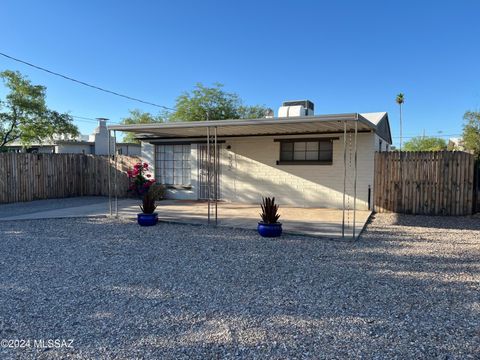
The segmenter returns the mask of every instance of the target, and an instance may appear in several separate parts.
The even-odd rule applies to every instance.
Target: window
[[[276,163],[280,165],[287,164],[331,164],[333,159],[333,139],[326,139],[284,140],[280,140],[280,160]]]
[[[190,144],[174,144],[170,145],[156,145],[156,153],[155,176],[158,183],[173,186],[191,186],[191,181],[190,177],[191,173],[191,165],[190,158],[191,148]]]
[[[382,152],[382,140],[379,140],[379,146],[378,151],[381,152]]]

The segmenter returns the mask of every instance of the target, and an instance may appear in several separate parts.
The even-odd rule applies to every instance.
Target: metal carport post
[[[111,160],[111,130],[108,130],[108,158],[107,167],[108,187],[109,207],[109,211],[111,217],[113,214],[112,202],[111,195],[111,168],[110,164]]]
[[[218,182],[218,170],[217,155],[218,157],[217,148],[217,128],[215,125],[214,130],[214,138],[213,145],[214,143],[213,162],[213,172],[212,167],[210,146],[211,138],[210,131],[210,127],[206,127],[207,133],[207,196],[207,221],[210,225],[211,215],[211,202],[212,198],[211,189],[212,182],[211,181],[212,175],[214,180],[213,183],[214,187],[213,196],[214,203],[215,225],[219,224],[218,223],[218,196],[217,192]]]
[[[358,126],[358,114],[356,114],[354,122],[354,168],[353,191],[353,214],[352,235],[352,239],[356,241],[356,211],[357,189],[357,148]],[[346,184],[347,182],[347,120],[344,120],[344,128],[343,159],[344,163],[343,186],[343,198],[342,221],[342,238],[345,238],[345,219],[347,188]],[[350,209],[346,210],[350,212]]]

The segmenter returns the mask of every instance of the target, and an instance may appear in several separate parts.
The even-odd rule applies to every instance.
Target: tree
[[[47,139],[53,139],[54,135],[74,137],[79,135],[78,128],[73,124],[73,120],[70,115],[52,110],[47,107],[45,99],[46,95],[46,87],[39,85],[33,85],[28,79],[18,72],[11,71],[7,70],[0,73],[0,77],[9,91],[4,100],[0,100],[0,110],[6,110],[0,113],[0,148],[14,141],[19,141],[22,145],[27,147],[34,142],[41,142]]]
[[[152,114],[147,112],[143,112],[138,109],[134,109],[129,111],[131,116],[121,119],[121,123],[126,125],[135,124],[164,123],[167,115],[165,114],[152,115]],[[138,143],[140,142],[135,138],[135,134],[130,132],[123,136],[123,142]]]
[[[206,87],[199,82],[191,92],[186,92],[179,96],[176,101],[176,109],[169,117],[169,121],[195,121],[216,120],[229,119],[252,118],[259,118],[264,117],[268,109],[262,105],[248,106],[244,105],[238,94],[224,91],[223,84],[215,83],[213,87]]]
[[[403,126],[402,121],[403,123],[402,112],[402,106],[404,102],[404,95],[403,93],[399,93],[396,97],[396,102],[399,106],[400,116],[400,151],[402,150],[403,136],[403,131],[402,133]]]
[[[480,157],[480,112],[467,111],[464,115],[464,121],[465,121],[463,129],[463,138],[464,144],[466,149],[471,151],[478,157]]]
[[[407,151],[439,151],[447,149],[447,142],[442,138],[417,136],[413,138],[405,143],[404,150]]]

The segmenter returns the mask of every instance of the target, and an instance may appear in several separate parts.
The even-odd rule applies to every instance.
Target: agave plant
[[[146,192],[148,193],[145,193],[142,200],[142,204],[140,207],[143,213],[146,214],[153,214],[156,208],[154,195],[150,192]]]
[[[262,213],[260,214],[262,219],[262,222],[266,224],[273,224],[278,223],[278,219],[280,218],[280,214],[279,216],[278,211],[279,206],[275,204],[275,197],[271,198],[267,197],[266,198],[262,198],[262,206],[261,204]]]

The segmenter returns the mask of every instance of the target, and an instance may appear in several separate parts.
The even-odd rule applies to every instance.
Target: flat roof
[[[144,124],[122,125],[112,125],[107,128],[111,130],[135,133],[138,138],[155,138],[159,139],[178,138],[196,138],[206,136],[207,128],[217,128],[217,137],[224,137],[271,135],[284,135],[326,133],[336,133],[343,132],[345,122],[347,125],[347,131],[353,129],[355,121],[358,127],[358,131],[377,131],[377,125],[369,120],[367,114],[351,113],[341,114],[323,115],[299,117],[277,118],[243,119],[215,120],[205,121],[179,122]]]

